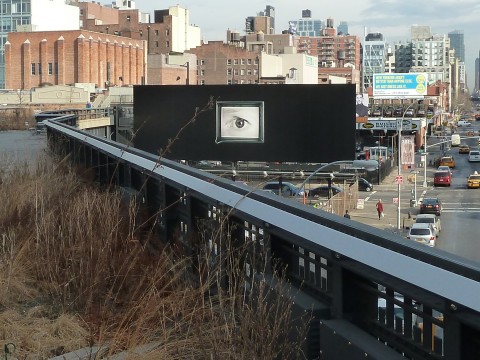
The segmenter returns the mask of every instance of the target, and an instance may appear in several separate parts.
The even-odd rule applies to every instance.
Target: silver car
[[[411,227],[407,236],[407,238],[415,241],[429,246],[434,248],[436,237],[435,230],[431,224],[427,223],[414,223]]]
[[[415,219],[415,223],[425,223],[432,224],[433,227],[435,231],[435,234],[438,238],[438,236],[441,231],[441,222],[439,217],[434,214],[418,214]]]

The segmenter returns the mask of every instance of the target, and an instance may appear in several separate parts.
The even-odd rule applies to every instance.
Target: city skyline
[[[424,3],[420,9],[416,2],[410,1],[365,0],[361,2],[350,0],[345,2],[340,6],[336,3],[328,3],[322,4],[312,0],[306,0],[299,4],[275,0],[261,2],[250,0],[243,1],[240,10],[232,11],[231,3],[208,0],[201,2],[189,0],[184,0],[179,6],[186,8],[190,11],[190,23],[200,27],[203,41],[226,40],[226,29],[237,30],[244,34],[244,23],[246,18],[265,10],[266,6],[271,4],[275,9],[275,30],[277,34],[288,28],[288,21],[301,19],[302,10],[310,9],[313,19],[325,20],[329,18],[333,18],[335,28],[343,21],[347,21],[350,34],[359,36],[363,41],[364,32],[371,33],[379,32],[383,34],[387,42],[392,45],[400,41],[405,42],[410,40],[410,30],[412,25],[423,25],[430,26],[432,34],[441,34],[447,36],[450,31],[461,30],[464,34],[467,81],[469,91],[473,91],[475,78],[475,61],[479,54],[480,42],[476,36],[477,31],[477,22],[480,17],[480,3],[474,0],[440,0],[434,3]],[[147,12],[153,15],[153,11],[176,5],[176,3],[164,3],[161,7],[156,0],[143,0],[137,2],[136,6],[143,12]]]

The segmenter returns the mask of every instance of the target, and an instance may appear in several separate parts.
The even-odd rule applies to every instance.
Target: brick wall
[[[25,32],[9,33],[8,38],[9,43],[5,44],[6,88],[13,89],[28,89],[46,84],[59,85],[78,83],[93,83],[100,88],[105,88],[107,80],[110,85],[133,85],[142,83],[142,77],[146,76],[145,66],[146,60],[145,42],[140,40],[82,30],[73,31]]]

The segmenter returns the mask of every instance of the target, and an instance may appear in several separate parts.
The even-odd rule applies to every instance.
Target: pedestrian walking
[[[383,203],[382,202],[380,198],[376,205],[376,209],[378,214],[379,221],[383,215],[383,211],[384,211],[383,207]]]
[[[344,218],[346,218],[350,219],[351,217],[348,211],[349,210],[346,210],[344,216]]]

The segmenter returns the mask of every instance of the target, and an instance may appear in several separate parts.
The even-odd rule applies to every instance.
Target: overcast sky
[[[478,56],[480,48],[480,0],[438,0],[434,1],[402,0],[355,0],[333,1],[305,0],[299,1],[273,0],[269,1],[247,0],[236,2],[221,0],[184,0],[180,2],[169,2],[154,0],[136,0],[136,7],[143,12],[148,12],[152,14],[154,9],[164,9],[176,5],[189,9],[190,13],[190,23],[200,26],[203,40],[226,40],[226,29],[239,30],[243,36],[245,17],[254,16],[265,9],[266,5],[272,5],[275,9],[275,29],[277,34],[288,28],[288,21],[301,19],[301,10],[308,9],[312,11],[312,18],[323,20],[333,17],[335,29],[341,21],[347,21],[349,26],[349,33],[363,38],[365,28],[370,32],[381,32],[389,43],[410,40],[410,29],[412,25],[426,25],[431,27],[432,34],[446,34],[454,30],[460,30],[464,32],[467,79],[470,91],[473,91],[475,60]]]

